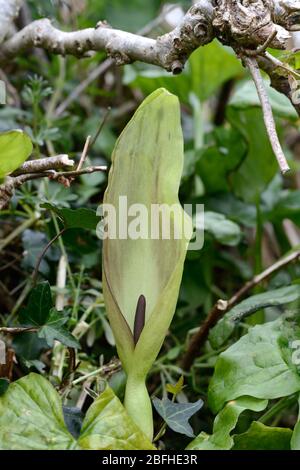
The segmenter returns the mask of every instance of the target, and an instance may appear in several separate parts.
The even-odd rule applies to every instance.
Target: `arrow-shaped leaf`
[[[201,409],[203,405],[203,401],[201,399],[194,403],[176,403],[172,401],[167,398],[164,398],[161,400],[155,397],[153,400],[153,403],[156,410],[170,428],[174,431],[185,435],[190,437],[194,437],[193,430],[188,421],[195,413]]]

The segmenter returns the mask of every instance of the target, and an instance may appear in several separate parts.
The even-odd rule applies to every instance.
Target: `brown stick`
[[[227,301],[222,299],[218,300],[197,332],[192,338],[190,342],[187,350],[182,360],[181,364],[182,370],[189,370],[197,356],[198,356],[201,349],[208,337],[210,331],[223,316],[236,304],[253,288],[274,273],[283,267],[296,260],[300,257],[300,250],[298,250],[281,259],[246,283],[242,288]]]

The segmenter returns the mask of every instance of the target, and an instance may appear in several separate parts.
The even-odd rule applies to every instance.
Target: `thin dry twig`
[[[4,209],[13,195],[14,191],[20,187],[25,183],[32,180],[43,178],[47,177],[60,182],[64,184],[68,179],[68,186],[70,183],[70,178],[75,178],[82,175],[86,174],[90,174],[96,172],[107,172],[107,166],[88,166],[90,167],[83,168],[79,170],[65,171],[58,172],[54,170],[48,170],[41,172],[22,174],[18,176],[12,177],[8,177],[6,181],[0,187],[0,210]]]
[[[100,124],[98,129],[89,146],[90,150],[93,147],[102,131],[108,119],[111,112],[111,107],[108,107]]]
[[[250,72],[256,87],[257,91],[262,107],[264,120],[269,139],[278,162],[280,169],[283,174],[287,173],[290,169],[280,143],[276,129],[275,121],[273,115],[272,109],[260,72],[258,64],[256,58],[250,57],[244,57],[244,61]]]
[[[33,286],[35,286],[37,281],[40,265],[45,255],[48,250],[53,244],[66,230],[65,226],[64,228],[51,239],[43,249],[39,256],[38,257],[32,276],[32,280]]]
[[[88,135],[86,139],[85,143],[80,159],[79,163],[77,167],[76,171],[80,171],[82,169],[83,165],[84,164],[87,157],[88,151],[90,146],[91,136],[92,135]]]
[[[192,338],[188,346],[188,348],[182,360],[181,366],[183,370],[189,370],[193,363],[195,358],[198,356],[201,349],[208,337],[210,331],[225,314],[243,297],[258,284],[265,280],[274,273],[292,262],[300,258],[300,250],[298,250],[281,259],[256,276],[249,281],[235,294],[228,300],[219,299],[214,306],[201,326],[196,334]]]
[[[69,155],[63,154],[62,155],[52,156],[54,157],[41,158],[37,160],[29,160],[23,163],[17,170],[13,172],[11,176],[15,177],[16,176],[32,173],[41,172],[49,170],[58,170],[67,167],[74,167],[74,160],[69,159]]]

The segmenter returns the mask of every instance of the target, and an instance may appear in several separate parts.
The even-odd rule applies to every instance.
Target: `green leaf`
[[[122,404],[109,387],[105,390],[90,407],[84,420],[80,436],[78,443],[82,449],[101,450],[154,450],[155,448],[138,427],[135,425],[126,412]]]
[[[65,425],[62,410],[61,400],[57,392],[47,380],[41,376],[36,374],[31,374],[11,384],[5,395],[0,398],[0,450],[65,450],[78,448],[76,442],[69,433]]]
[[[245,395],[261,399],[273,399],[290,395],[300,390],[300,376],[292,365],[291,357],[293,350],[289,348],[283,349],[282,338],[283,333],[285,334],[283,321],[280,319],[260,326],[255,326],[242,338],[220,355],[216,363],[214,374],[210,382],[208,397],[209,405],[214,412],[219,411],[226,402]]]
[[[11,173],[17,169],[29,157],[31,153],[33,148],[32,143],[28,135],[21,130],[11,130],[13,131],[4,132],[0,133],[0,179]]]
[[[247,153],[247,145],[243,137],[240,132],[233,128],[229,129],[224,127],[218,127],[214,129],[213,136],[215,139],[215,145],[203,149],[199,152],[196,170],[205,186],[206,193],[214,193],[230,190],[229,178],[230,172],[234,171],[238,166]]]
[[[228,119],[234,128],[238,129],[245,139],[248,144],[248,151],[246,156],[237,170],[231,175],[231,182],[236,195],[247,202],[255,203],[272,179],[278,170],[278,166],[269,141],[263,120],[261,108],[254,107],[245,109],[241,109],[229,106],[227,110],[227,115]]]
[[[223,46],[216,40],[207,45],[196,50],[191,56],[189,61],[191,69],[191,88],[199,97],[202,102],[213,95],[220,86],[229,79],[243,74],[243,69],[239,61],[231,49]]]
[[[64,208],[60,208],[53,204],[49,203],[44,203],[39,206],[42,208],[50,210],[56,213],[61,220],[65,227],[65,228],[70,229],[78,228],[90,230],[96,230],[97,224],[99,223],[100,219],[96,214],[95,210],[85,208],[75,209]]]
[[[21,357],[23,361],[24,360],[30,361],[37,360],[40,356],[43,350],[48,349],[48,344],[43,340],[38,337],[36,332],[25,332],[14,336],[12,344],[13,347],[17,356]]]
[[[291,449],[294,450],[300,450],[300,396],[299,394],[298,405],[299,403],[298,409],[299,407],[298,416],[298,420],[294,428],[293,433],[291,440]]]
[[[185,435],[189,437],[194,437],[193,431],[188,421],[195,413],[201,409],[203,405],[203,401],[199,400],[194,403],[175,403],[167,398],[159,399],[154,397],[152,401],[156,410],[170,428],[174,431]]]
[[[247,432],[234,436],[234,445],[233,450],[291,450],[291,440],[292,432],[289,428],[271,427],[267,426],[259,422],[253,421]]]
[[[268,404],[268,400],[260,400],[245,396],[229,402],[219,414],[215,418],[213,429],[213,434],[209,435],[203,432],[192,441],[187,448],[189,450],[227,450],[231,449],[234,443],[233,439],[230,434],[235,427],[241,414],[248,409],[257,412],[264,410]]]
[[[4,378],[0,378],[0,396],[2,396],[7,390],[9,386],[9,382],[10,383],[8,379]]]
[[[45,324],[49,316],[49,311],[52,309],[53,305],[51,290],[49,282],[45,280],[45,282],[40,283],[32,289],[27,306],[26,308],[22,310],[19,316],[19,321],[22,325],[30,327],[33,326],[40,326]]]
[[[26,308],[22,310],[19,316],[19,322],[23,325],[29,327],[38,327],[38,332],[37,334],[40,339],[45,339],[49,347],[53,347],[54,340],[57,340],[68,347],[76,348],[80,348],[80,344],[64,325],[68,322],[68,318],[63,312],[59,312],[54,309],[53,306],[50,284],[46,281],[37,285],[32,291]]]
[[[278,116],[286,119],[290,119],[294,121],[298,119],[298,115],[294,107],[290,101],[287,97],[270,86],[270,81],[264,79],[265,85],[274,114]],[[250,81],[243,82],[241,86],[237,88],[236,92],[233,95],[229,102],[230,106],[241,109],[246,109],[250,107],[262,107],[254,84],[252,80],[248,80]]]
[[[261,105],[257,92],[255,85],[252,80],[250,81],[243,82],[241,86],[237,88],[236,92],[233,95],[229,102],[230,106],[241,109],[246,109],[250,107],[261,107]],[[298,115],[295,109],[287,97],[270,86],[269,80],[265,80],[265,87],[267,91],[274,114],[280,117],[288,119],[296,120],[298,119]]]
[[[225,245],[232,246],[236,246],[240,242],[241,238],[241,229],[236,223],[229,220],[222,214],[214,212],[206,211],[205,214],[204,225],[205,231],[211,233],[217,241]]]
[[[174,384],[168,383],[166,386],[166,390],[173,395],[176,396],[181,393],[184,387],[184,378],[182,375],[177,382],[178,383]],[[167,358],[171,359],[170,356]]]
[[[119,400],[108,387],[90,407],[84,420],[78,441],[69,433],[64,420],[61,398],[51,384],[43,377],[37,374],[32,373],[11,384],[7,392],[0,399],[0,450],[78,450],[82,449],[91,450],[142,450],[155,449],[131,420]]]
[[[40,328],[38,332],[38,337],[45,340],[50,348],[53,346],[55,339],[68,347],[78,349],[80,348],[80,344],[77,340],[68,330],[64,325],[68,321],[68,317],[64,316],[63,312],[59,312],[55,309],[51,309],[45,325]]]
[[[214,349],[217,349],[224,344],[233,332],[236,325],[246,317],[257,311],[258,311],[264,308],[284,305],[299,299],[300,297],[300,285],[291,285],[293,286],[284,287],[252,296],[241,302],[230,310],[217,324],[210,332],[209,340]]]

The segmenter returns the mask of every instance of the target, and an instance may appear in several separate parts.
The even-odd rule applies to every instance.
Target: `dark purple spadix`
[[[143,330],[145,323],[146,302],[146,299],[144,295],[140,295],[139,299],[138,300],[136,309],[134,325],[134,335],[133,333],[134,339],[134,344],[136,345]]]

